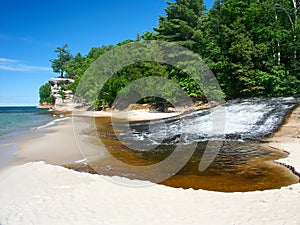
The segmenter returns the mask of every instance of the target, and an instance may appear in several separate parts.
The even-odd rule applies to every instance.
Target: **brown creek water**
[[[299,182],[299,177],[295,175],[287,167],[274,163],[276,159],[287,157],[287,153],[262,146],[261,142],[263,138],[276,130],[280,125],[289,111],[293,108],[294,100],[282,98],[252,101],[234,102],[221,107],[226,109],[227,117],[226,121],[230,121],[230,126],[224,129],[224,135],[220,137],[219,130],[208,131],[207,125],[211,119],[207,116],[212,113],[205,111],[197,112],[177,118],[168,119],[161,121],[133,123],[128,124],[122,121],[114,122],[113,126],[110,118],[102,118],[90,119],[95,126],[90,129],[86,129],[83,134],[91,137],[89,141],[101,140],[102,145],[99,149],[99,157],[91,159],[84,163],[76,163],[65,167],[84,172],[96,173],[109,176],[118,176],[136,180],[145,180],[157,182],[157,177],[166,177],[166,179],[159,180],[159,184],[179,188],[201,189],[224,192],[241,192],[272,189],[276,189]],[[168,168],[152,169],[145,172],[142,168],[157,165],[171,156],[179,142],[184,142],[180,150],[183,153],[193,146],[194,150],[187,158],[184,164],[174,173],[169,172],[181,163],[182,157],[176,157],[167,164]],[[200,161],[212,161],[202,172],[199,168]],[[217,153],[207,153],[207,145],[218,147]],[[184,137],[179,137],[180,132],[187,133]],[[180,125],[178,121],[183,121],[186,128]],[[220,114],[217,107],[216,112]]]

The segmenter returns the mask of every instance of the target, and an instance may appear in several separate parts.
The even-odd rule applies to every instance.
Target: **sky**
[[[33,106],[38,105],[39,97],[38,91],[40,86],[46,83],[49,79],[59,75],[52,72],[51,64],[49,60],[56,58],[55,49],[67,43],[72,54],[76,55],[79,51],[82,55],[86,55],[92,47],[100,47],[104,45],[115,44],[128,39],[136,39],[137,34],[142,34],[146,31],[153,31],[153,28],[158,26],[158,21],[159,15],[165,15],[164,9],[168,6],[165,0],[61,0],[53,0],[49,1],[39,0],[0,0],[1,9],[0,18],[0,106]],[[205,0],[206,7],[210,8],[212,4],[213,0]]]

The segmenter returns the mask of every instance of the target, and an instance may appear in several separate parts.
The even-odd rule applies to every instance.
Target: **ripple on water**
[[[264,147],[260,143],[259,139],[271,133],[276,130],[287,114],[299,100],[292,98],[275,98],[270,99],[244,100],[225,104],[210,111],[205,110],[165,120],[164,123],[159,122],[143,123],[131,124],[129,132],[123,132],[121,123],[118,131],[128,146],[146,142],[143,140],[160,140],[165,137],[161,144],[149,151],[134,151],[124,145],[117,139],[109,118],[94,119],[99,137],[109,153],[86,164],[67,165],[67,167],[77,170],[112,176],[118,176],[142,180],[147,179],[151,181],[151,177],[155,177],[164,171],[152,171],[147,176],[139,171],[138,166],[153,165],[165,159],[173,152],[182,132],[189,134],[186,143],[197,142],[197,147],[192,156],[185,166],[174,175],[159,184],[175,187],[201,189],[226,192],[240,192],[260,190],[275,189],[290,185],[299,182],[299,178],[284,166],[274,163],[276,159],[287,157],[287,153]],[[215,141],[216,146],[222,146],[216,157],[208,168],[203,171],[199,171],[199,163],[203,158],[205,149],[208,142],[204,139],[215,139],[217,138],[223,141]],[[223,130],[216,129],[216,133],[211,133],[211,114],[220,115],[223,107],[226,113],[225,136],[220,136],[219,132]],[[174,159],[169,166],[176,167],[177,163]],[[185,129],[181,127],[180,121],[184,122]],[[138,167],[128,167],[123,165],[133,165]],[[116,163],[116,159],[124,163]],[[214,143],[210,140],[210,145]]]
[[[207,142],[200,142],[188,163],[177,173],[159,184],[177,188],[186,188],[201,189],[225,192],[242,192],[260,190],[276,189],[299,182],[299,178],[291,173],[290,169],[272,162],[280,158],[286,157],[287,153],[261,147],[260,142],[248,142],[224,141],[219,153],[211,165],[204,171],[199,171],[199,164],[206,146]],[[144,174],[137,169],[131,169],[121,166],[126,164],[137,166],[143,166],[152,165],[165,159],[173,152],[175,146],[160,146],[154,151],[140,152],[130,150],[117,140],[113,139],[101,139],[110,154],[106,157],[97,159],[89,162],[89,164],[78,164],[68,165],[66,167],[85,172],[88,172],[111,176],[119,176],[131,179],[136,179],[145,180]],[[125,163],[123,164],[116,163],[116,159]],[[149,177],[156,177],[155,172]],[[176,161],[172,162],[176,165]]]

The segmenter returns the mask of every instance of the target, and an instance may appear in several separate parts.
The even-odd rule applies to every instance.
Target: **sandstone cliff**
[[[67,89],[67,85],[68,85],[74,82],[74,80],[73,79],[63,78],[52,78],[48,81],[51,85],[51,96],[53,96],[55,100],[54,106],[53,104],[45,103],[43,103],[38,106],[38,108],[50,108],[57,111],[72,111],[73,105],[73,95],[72,91]]]

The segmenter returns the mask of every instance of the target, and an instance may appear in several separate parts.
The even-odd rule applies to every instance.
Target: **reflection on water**
[[[274,160],[288,156],[282,152],[260,147],[259,141],[250,141],[224,140],[222,141],[215,141],[216,145],[222,142],[222,146],[217,156],[209,167],[204,171],[199,171],[199,164],[207,145],[207,141],[199,142],[193,155],[188,162],[178,173],[174,174],[168,179],[161,182],[161,184],[174,187],[201,189],[228,192],[247,191],[262,190],[278,188],[299,182],[299,178],[291,173],[291,171],[284,167],[273,163]],[[97,128],[98,135],[105,146],[109,154],[103,155],[99,158],[89,162],[89,165],[79,164],[66,166],[76,170],[102,174],[102,175],[126,177],[130,179],[138,179],[142,180],[146,179],[144,174],[134,167],[127,167],[121,165],[147,166],[152,165],[164,160],[173,152],[175,145],[171,144],[160,145],[150,151],[134,151],[125,146],[116,138],[110,119],[106,118],[99,118],[95,120]],[[164,171],[151,171],[151,175],[146,177],[155,177]],[[176,167],[177,162],[173,159],[171,167]],[[116,163],[116,159],[124,163]],[[130,146],[130,142],[126,143]]]

